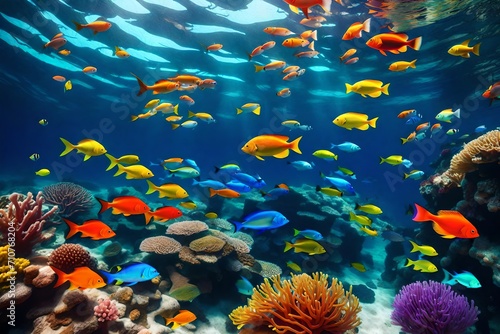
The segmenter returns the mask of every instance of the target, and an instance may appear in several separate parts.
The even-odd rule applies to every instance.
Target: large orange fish
[[[170,325],[168,324],[173,323],[172,329],[174,330],[180,327],[190,323],[197,319],[196,315],[193,313],[187,310],[179,310],[179,312],[176,316],[172,318],[164,317],[166,324],[164,325]]]
[[[406,52],[408,46],[415,50],[419,50],[421,46],[422,40],[421,36],[411,40],[408,40],[408,35],[401,33],[384,33],[373,36],[365,43],[370,47],[380,51],[380,53],[386,56],[386,50],[394,54],[398,54],[401,52]]]
[[[140,214],[144,214],[150,211],[150,209],[148,205],[138,198],[133,196],[122,196],[114,198],[112,202],[108,202],[100,198],[96,198],[102,206],[99,212],[99,215],[108,209],[112,207],[112,214],[122,214],[126,216]]]
[[[286,3],[290,5],[298,8],[302,11],[306,18],[309,18],[308,12],[310,7],[317,5],[321,6],[325,12],[329,13],[330,11],[332,0],[284,0]]]
[[[452,239],[455,238],[477,238],[479,235],[477,230],[459,211],[443,210],[438,211],[437,215],[434,215],[419,205],[415,203],[415,207],[416,209],[414,214],[413,221],[420,222],[433,221],[433,228],[436,233],[440,234],[442,238]]]
[[[286,36],[290,35],[295,34],[295,33],[286,28],[280,27],[267,27],[262,30],[268,34],[278,36]]]
[[[57,268],[50,266],[51,268],[58,276],[57,281],[53,288],[55,288],[63,284],[68,281],[70,282],[69,290],[80,289],[82,290],[88,288],[100,288],[105,286],[106,284],[103,278],[91,269],[87,267],[78,267],[73,270],[70,274],[66,273]]]
[[[227,188],[220,189],[216,190],[212,188],[209,188],[210,193],[210,197],[212,197],[216,195],[227,198],[236,198],[240,197],[240,193],[237,192],[237,191]]]
[[[171,206],[165,206],[159,208],[152,212],[149,212],[145,213],[146,223],[148,225],[152,217],[155,221],[165,222],[170,219],[174,219],[182,216],[183,213],[178,208]]]
[[[140,88],[138,94],[137,92],[137,96],[138,96],[142,95],[145,91],[149,90],[153,90],[153,94],[168,93],[178,90],[181,86],[181,83],[177,81],[176,82],[168,81],[170,80],[161,79],[154,83],[153,85],[149,86],[144,83],[141,79],[134,74],[132,72],[132,75],[136,78]]]
[[[72,22],[76,25],[76,30],[79,31],[84,28],[88,28],[93,31],[94,35],[98,33],[99,32],[103,32],[108,30],[112,25],[111,23],[104,21],[96,21],[86,24],[81,24],[75,21]]]
[[[82,225],[78,225],[68,219],[62,218],[66,223],[70,229],[66,237],[68,239],[76,234],[76,233],[81,232],[81,237],[88,237],[94,240],[98,240],[111,238],[116,235],[114,231],[102,221],[93,219],[85,221]]]
[[[254,156],[260,160],[265,160],[261,157],[266,156],[272,156],[276,158],[282,159],[288,157],[290,149],[294,151],[299,154],[303,154],[300,150],[298,145],[300,140],[301,140],[302,136],[298,138],[291,142],[287,142],[289,138],[288,136],[278,135],[270,134],[272,135],[261,135],[253,138],[244,145],[241,150],[246,153]]]

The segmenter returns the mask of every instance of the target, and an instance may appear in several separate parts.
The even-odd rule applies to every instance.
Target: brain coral
[[[155,236],[157,237],[152,237],[144,239],[141,243],[139,247],[141,251],[154,253],[159,254],[175,254],[179,252],[182,247],[180,243],[174,239],[164,236]]]
[[[195,221],[187,221],[177,222],[169,225],[167,229],[166,234],[179,235],[187,236],[202,232],[208,230],[208,226],[204,222],[193,220]]]
[[[226,243],[225,241],[216,237],[212,236],[209,235],[192,241],[189,245],[189,248],[195,252],[199,252],[214,253],[219,251],[223,248]]]
[[[84,266],[89,267],[93,267],[95,264],[88,251],[81,246],[77,244],[72,244],[68,243],[60,246],[53,251],[50,255],[48,259],[48,264],[61,270],[67,273],[72,272],[76,267],[80,267]]]

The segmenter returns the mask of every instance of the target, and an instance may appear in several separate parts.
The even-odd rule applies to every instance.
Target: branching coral
[[[63,217],[69,217],[79,212],[85,212],[90,210],[94,205],[94,196],[86,189],[77,184],[69,182],[61,182],[44,187],[42,191],[46,201],[53,204],[57,205],[59,210],[58,213]]]
[[[278,334],[300,334],[343,333],[358,326],[361,322],[357,315],[361,310],[358,298],[352,294],[351,290],[345,292],[342,285],[335,277],[329,285],[328,275],[323,273],[313,273],[311,277],[307,274],[295,275],[289,280],[281,280],[280,275],[273,276],[269,279],[265,279],[261,285],[255,288],[252,296],[248,302],[248,306],[239,307],[232,311],[229,317],[239,329],[245,325],[259,326],[266,325]]]
[[[491,163],[500,161],[500,130],[493,130],[466,144],[460,152],[454,155],[450,163],[449,169],[443,173],[443,176],[456,184],[460,184],[466,174],[478,169],[478,164]]]

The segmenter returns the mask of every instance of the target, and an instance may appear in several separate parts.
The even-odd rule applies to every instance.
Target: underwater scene
[[[0,333],[67,334],[71,333],[322,334],[500,334],[500,68],[500,1],[481,0],[47,0],[1,0],[0,5],[0,82],[2,100],[0,186]]]

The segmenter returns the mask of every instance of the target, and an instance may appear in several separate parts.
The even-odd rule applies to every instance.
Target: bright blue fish
[[[358,145],[351,142],[344,142],[344,143],[337,145],[332,143],[331,145],[331,149],[337,148],[343,151],[348,152],[355,152],[360,150],[361,149]]]
[[[419,115],[413,116],[409,118],[408,119],[406,122],[407,125],[413,125],[421,122],[422,118],[422,116],[420,113]]]
[[[294,229],[294,237],[300,235],[308,239],[316,240],[317,241],[323,239],[323,237],[321,233],[315,230],[308,229],[300,231],[301,230]]]
[[[244,295],[248,295],[249,296],[253,294],[253,286],[249,280],[242,276],[241,275],[241,279],[236,281],[236,283],[235,284],[238,291],[240,293]]]
[[[313,162],[310,163],[305,161],[293,161],[291,162],[287,161],[287,164],[289,164],[296,169],[300,171],[309,170],[313,169],[314,165],[315,166]]]
[[[343,179],[339,178],[332,177],[328,177],[322,173],[320,173],[321,177],[328,181],[329,183],[344,193],[344,195],[355,195],[355,191],[352,185],[347,181]]]
[[[147,264],[139,262],[132,262],[121,266],[117,266],[112,268],[111,272],[99,271],[106,279],[108,284],[111,284],[111,282],[115,281],[115,285],[121,285],[130,286],[135,284],[139,282],[148,281],[160,275],[157,270],[151,266]]]
[[[190,159],[184,159],[183,162],[183,164],[189,167],[191,167],[195,169],[199,172],[200,172],[200,168],[199,168],[194,160]]]
[[[230,174],[230,175],[241,172],[241,170],[239,166],[235,164],[226,164],[226,165],[219,167],[215,166],[215,173],[222,172],[224,172]]]
[[[352,179],[356,179],[356,175],[354,174],[351,175],[347,174],[340,170],[338,170],[334,172],[336,174],[340,176],[346,177],[350,177]]]
[[[239,172],[232,175],[232,178],[237,180],[253,188],[259,189],[265,186],[266,186],[266,184],[263,179],[258,176],[254,177],[248,174]]]
[[[478,126],[475,130],[475,133],[482,133],[486,131],[487,129],[485,125],[480,125],[482,126]]]
[[[402,163],[406,168],[410,168],[411,167],[413,163],[409,160],[407,159],[403,159]]]
[[[230,189],[236,191],[240,193],[246,193],[251,191],[252,189],[251,187],[247,185],[236,180],[232,180],[227,183],[226,184],[225,186]]]
[[[466,271],[462,271],[464,272],[457,274],[455,271],[453,275],[445,269],[443,268],[444,273],[445,271],[445,277],[442,282],[444,284],[454,285],[457,283],[459,283],[464,286],[468,288],[479,288],[482,286],[481,285],[479,281],[472,273]]]
[[[253,229],[262,231],[277,228],[286,224],[290,221],[280,213],[276,211],[260,211],[251,214],[245,217],[243,222],[233,222],[236,227],[236,231],[238,231],[242,228]]]
[[[201,181],[193,180],[193,184],[191,185],[195,186],[197,185],[206,188],[212,188],[216,190],[218,190],[226,188],[226,186],[221,182],[214,180],[212,180],[208,179],[210,180]]]

